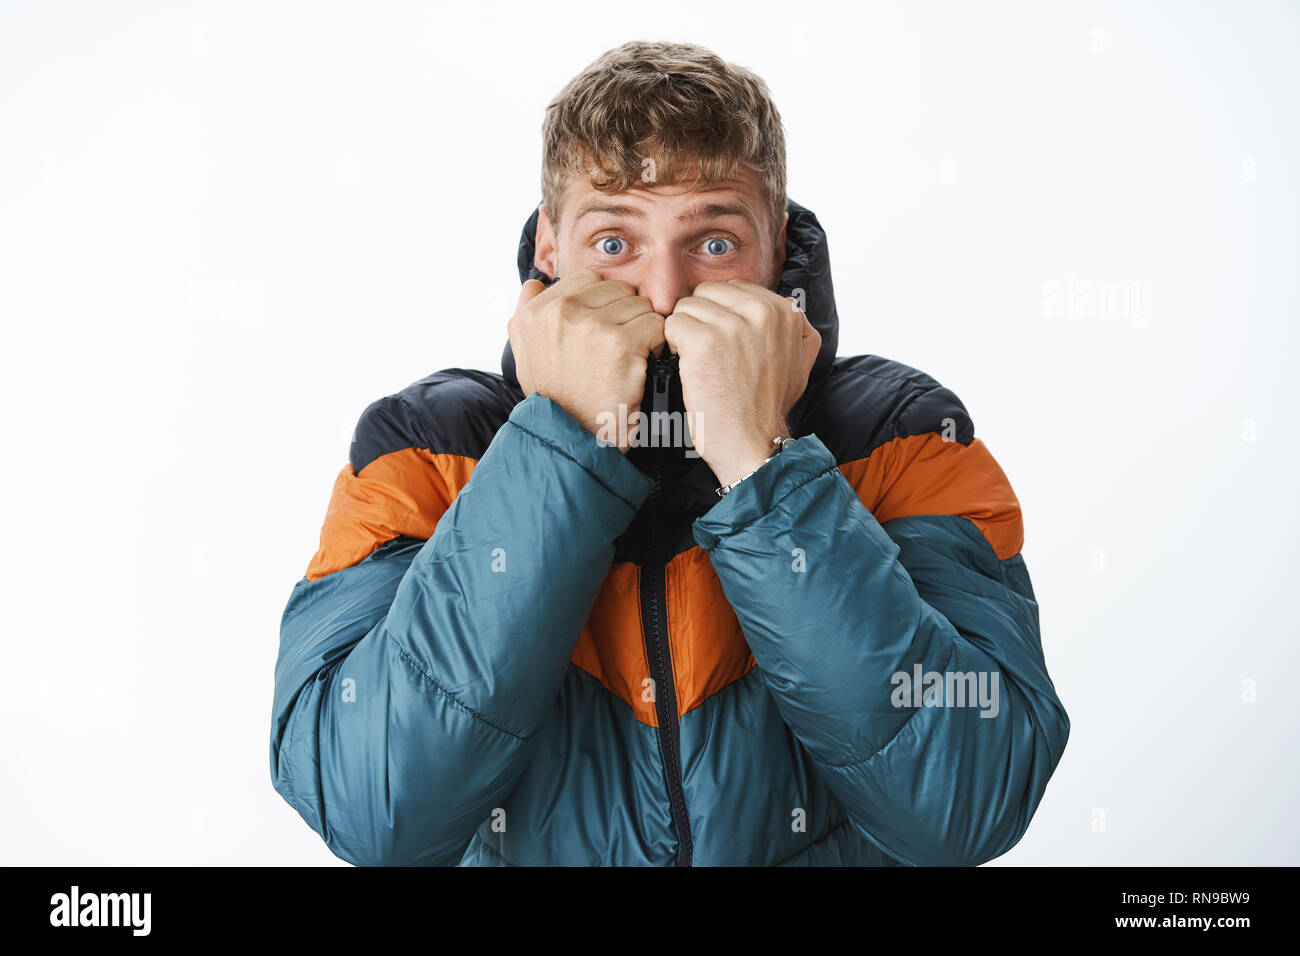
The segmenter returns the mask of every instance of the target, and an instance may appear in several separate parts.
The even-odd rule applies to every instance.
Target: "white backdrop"
[[[923,369],[959,394],[1020,498],[1049,669],[1073,725],[1068,747],[1025,838],[996,864],[1298,864],[1296,654],[1297,400],[1287,373],[1295,359],[1300,12],[1287,3],[829,4],[468,4],[448,10],[415,3],[4,3],[0,8],[0,275],[3,543],[0,553],[0,864],[342,864],[271,787],[270,711],[280,612],[316,548],[327,501],[359,413],[369,403],[445,366],[498,369],[505,324],[518,293],[515,251],[521,225],[539,199],[540,127],[545,102],[599,53],[630,38],[697,41],[766,78],[788,130],[791,197],[815,211],[828,232],[841,319],[840,354],[876,353]]]

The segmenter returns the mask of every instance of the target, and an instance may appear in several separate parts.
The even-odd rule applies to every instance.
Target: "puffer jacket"
[[[1023,835],[1066,745],[1070,724],[1044,664],[1036,602],[1022,552],[1019,501],[956,394],[917,369],[877,356],[836,357],[837,319],[825,233],[812,212],[791,200],[780,294],[798,298],[823,342],[807,388],[788,418],[797,441],[721,500],[710,468],[687,447],[633,447],[626,455],[601,443],[549,398],[520,391],[508,344],[499,374],[455,368],[439,371],[366,407],[333,488],[318,548],[283,609],[269,748],[273,786],[339,857],[357,865],[974,865],[1003,854]],[[642,409],[683,410],[673,356],[651,367]],[[532,265],[536,210],[524,226],[518,253],[520,279],[543,278]]]

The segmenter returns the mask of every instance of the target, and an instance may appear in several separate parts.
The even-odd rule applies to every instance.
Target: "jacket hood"
[[[826,235],[814,212],[789,199],[788,210],[786,256],[778,288],[779,295],[794,295],[796,289],[802,289],[805,309],[809,322],[821,334],[821,346],[809,379],[808,391],[825,376],[836,356],[838,337],[838,318],[835,303]],[[535,238],[539,212],[536,207],[523,226],[517,254],[517,263],[521,284],[531,278],[540,280],[549,286],[553,280],[534,266]],[[502,358],[502,374],[510,385],[518,387],[514,357],[508,340]]]

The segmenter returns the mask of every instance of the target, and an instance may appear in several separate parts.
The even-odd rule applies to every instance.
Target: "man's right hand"
[[[595,270],[588,268],[564,277],[548,288],[536,278],[524,282],[514,316],[508,321],[507,330],[515,360],[517,379],[525,395],[536,391],[561,405],[572,417],[599,437],[617,442],[621,451],[627,452],[629,432],[627,420],[639,407],[644,391],[650,353],[665,344],[664,317],[654,312],[649,298],[638,296],[633,286],[623,280],[601,280]],[[618,434],[609,435],[608,424],[614,422]],[[625,406],[626,414],[619,418],[619,404]]]

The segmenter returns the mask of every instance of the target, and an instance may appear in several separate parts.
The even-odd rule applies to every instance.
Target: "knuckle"
[[[570,321],[574,319],[585,311],[582,305],[576,296],[567,296],[557,300],[555,307],[555,316],[562,321]]]

